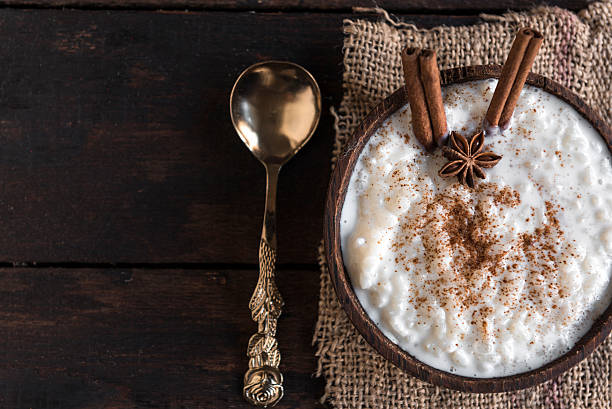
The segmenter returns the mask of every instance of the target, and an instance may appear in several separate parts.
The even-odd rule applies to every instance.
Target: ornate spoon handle
[[[278,317],[279,317],[284,303],[275,282],[276,262],[276,242],[275,209],[277,180],[280,166],[266,166],[267,175],[266,210],[264,216],[264,223],[259,250],[259,278],[249,304],[253,320],[258,324],[258,332],[251,337],[248,344],[247,353],[249,360],[249,368],[244,377],[244,383],[243,394],[246,400],[253,405],[266,407],[275,405],[283,397],[283,377],[278,368],[281,359],[277,341],[275,337]]]

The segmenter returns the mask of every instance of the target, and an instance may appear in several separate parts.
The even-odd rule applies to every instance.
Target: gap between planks
[[[132,269],[155,270],[242,270],[259,270],[258,264],[244,263],[197,263],[193,262],[163,263],[122,262],[118,263],[99,262],[0,262],[0,268],[17,268],[21,269],[42,268],[83,269]],[[318,264],[302,263],[286,263],[284,264],[277,264],[277,270],[306,271],[320,270]]]

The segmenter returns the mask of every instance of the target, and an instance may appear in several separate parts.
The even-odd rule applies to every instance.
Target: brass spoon
[[[265,166],[267,175],[265,213],[259,251],[259,278],[249,304],[253,320],[258,323],[258,332],[251,337],[248,344],[249,370],[245,373],[243,393],[245,399],[253,405],[265,407],[275,405],[283,396],[283,377],[279,370],[280,356],[275,336],[277,323],[284,303],[275,283],[276,247],[276,193],[278,176],[281,166],[294,156],[297,152],[311,137],[318,123],[321,110],[321,100],[319,87],[310,73],[300,66],[289,62],[268,61],[252,65],[240,74],[232,90],[230,98],[230,111],[233,124],[239,136],[255,156]]]

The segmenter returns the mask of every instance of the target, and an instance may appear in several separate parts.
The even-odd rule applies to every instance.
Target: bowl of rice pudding
[[[485,145],[503,158],[473,189],[437,174],[446,161],[439,150],[429,154],[419,147],[412,132],[409,104],[403,87],[385,100],[366,117],[339,158],[329,185],[325,219],[325,247],[329,270],[340,303],[359,332],[381,355],[407,373],[434,384],[470,392],[501,392],[525,388],[554,378],[586,357],[606,338],[612,326],[612,133],[609,127],[572,92],[543,76],[529,74],[508,130],[486,137]],[[479,130],[500,73],[500,66],[487,65],[442,70],[443,98],[449,128],[469,137]]]

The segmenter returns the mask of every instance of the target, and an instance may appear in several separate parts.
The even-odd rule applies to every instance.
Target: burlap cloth
[[[610,124],[612,117],[612,2],[592,4],[577,15],[559,8],[537,8],[525,13],[509,13],[502,16],[482,16],[482,24],[459,27],[438,27],[427,31],[388,17],[380,10],[381,16],[376,22],[360,19],[344,21],[344,70],[343,79],[344,95],[336,114],[336,136],[332,162],[359,122],[373,106],[402,85],[400,50],[407,45],[437,49],[440,68],[478,64],[503,63],[517,28],[529,25],[545,34],[545,41],[532,70],[553,79],[577,93]],[[313,340],[318,358],[317,376],[325,375],[326,385],[323,399],[334,408],[522,408],[610,409],[612,401],[612,337],[608,338],[589,358],[560,377],[541,385],[513,393],[491,394],[468,394],[432,386],[404,373],[377,354],[357,332],[338,303],[326,269],[325,259],[321,252],[321,285],[318,320]]]

